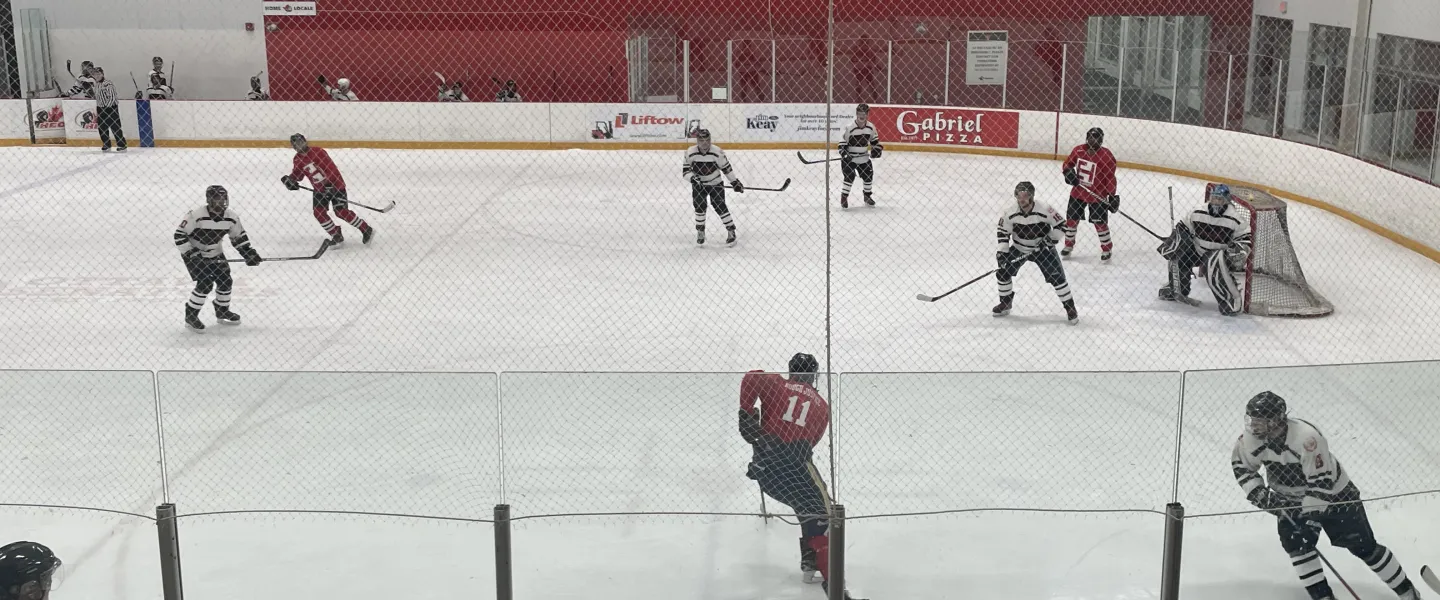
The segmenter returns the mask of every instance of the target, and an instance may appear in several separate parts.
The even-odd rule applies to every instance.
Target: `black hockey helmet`
[[[870,110],[870,106],[865,103],[861,103],[857,105],[856,110],[857,115],[860,113],[868,113]]]
[[[292,148],[299,152],[303,151],[302,148],[308,148],[308,141],[305,136],[299,133],[295,133],[290,136],[289,141]]]
[[[1016,197],[1023,192],[1028,192],[1033,196],[1036,190],[1035,186],[1030,181],[1021,181],[1016,185],[1015,190]]]
[[[228,207],[228,192],[222,185],[211,185],[206,188],[206,202],[207,208],[212,214],[219,215],[224,213]]]
[[[50,549],[42,544],[26,541],[17,541],[0,547],[0,595],[7,598],[12,597],[12,590],[18,586],[24,595],[34,597],[34,592],[26,593],[25,586],[33,582],[42,589],[49,590],[51,576],[63,563]]]
[[[1101,144],[1105,144],[1105,130],[1098,127],[1091,127],[1089,131],[1085,132],[1085,144],[1093,148],[1099,148]]]
[[[1266,439],[1273,437],[1284,429],[1288,412],[1285,400],[1271,391],[1264,391],[1251,398],[1246,404],[1246,423],[1247,431],[1257,437]]]
[[[815,382],[818,369],[818,361],[813,355],[805,353],[797,353],[790,358],[788,365],[789,379],[792,381],[802,382],[807,384],[813,386]]]
[[[709,130],[705,128],[697,128],[694,133],[697,140],[705,140],[707,141],[711,140],[711,134]]]

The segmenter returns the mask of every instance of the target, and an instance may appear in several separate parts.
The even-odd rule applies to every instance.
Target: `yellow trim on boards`
[[[685,142],[638,142],[606,141],[544,142],[432,142],[398,141],[339,141],[311,140],[316,145],[331,148],[358,148],[424,150],[438,149],[461,150],[683,150],[691,144]],[[1440,264],[1440,251],[1333,204],[1273,187],[1189,170],[1119,160],[1118,167],[1173,175],[1201,180],[1257,188],[1282,198],[1330,212]],[[938,146],[894,143],[886,145],[889,149],[902,151],[982,155],[1055,161],[1060,159],[1052,152],[1033,152],[996,148]],[[287,148],[289,140],[156,140],[155,145],[162,148]],[[731,142],[723,144],[725,148],[760,150],[823,150],[827,146],[823,143],[769,142]],[[31,146],[28,139],[0,139],[0,146]],[[99,140],[67,140],[67,145],[86,146],[99,146]]]

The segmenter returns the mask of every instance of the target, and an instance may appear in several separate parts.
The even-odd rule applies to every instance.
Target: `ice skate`
[[[1073,299],[1063,301],[1063,304],[1067,317],[1068,325],[1074,325],[1078,324],[1078,313]]]
[[[840,198],[840,205],[842,209],[848,209],[848,194],[842,194]]]
[[[240,315],[228,309],[229,308],[216,307],[215,314],[217,322],[228,325],[239,325],[241,320]]]
[[[1060,253],[1062,257],[1069,257],[1072,253],[1074,248],[1073,244],[1065,244],[1062,249]]]
[[[1103,262],[1108,262],[1112,257],[1112,252],[1107,250],[1102,252],[1100,259]]]
[[[1000,301],[992,310],[993,315],[996,317],[1002,317],[1010,314],[1012,307],[1013,295],[1001,296]]]
[[[374,236],[375,231],[373,226],[367,226],[362,233],[362,244],[368,245],[372,240]]]
[[[199,320],[199,310],[187,306],[186,311],[185,322],[187,326],[192,332],[199,333],[204,333],[205,325]]]
[[[726,247],[734,247],[737,242],[737,237],[736,230],[732,228],[727,231]]]
[[[821,583],[824,577],[819,573],[816,563],[817,552],[812,548],[811,549],[803,538],[801,541],[801,568],[804,583],[810,584]]]
[[[331,238],[331,246],[334,247],[339,246],[345,242],[344,237],[342,232],[336,232]]]
[[[866,205],[871,206],[875,206],[876,204],[873,198],[871,193],[867,192],[864,195],[864,201]]]
[[[703,245],[705,242],[705,234],[704,230],[697,230],[696,237],[696,245]]]

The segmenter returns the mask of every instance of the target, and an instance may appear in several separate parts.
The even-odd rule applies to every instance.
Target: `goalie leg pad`
[[[1241,294],[1225,252],[1221,251],[1213,251],[1206,256],[1206,280],[1218,304],[1221,313],[1227,315],[1234,315],[1239,313],[1243,307]]]

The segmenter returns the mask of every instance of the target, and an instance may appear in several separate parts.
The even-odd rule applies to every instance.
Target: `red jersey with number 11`
[[[825,435],[830,419],[830,411],[827,401],[810,385],[798,382],[792,382],[777,374],[766,373],[762,371],[751,371],[744,376],[741,387],[740,409],[750,414],[755,414],[757,399],[759,403],[761,427],[764,434],[773,435],[785,443],[804,440],[813,448]]]

